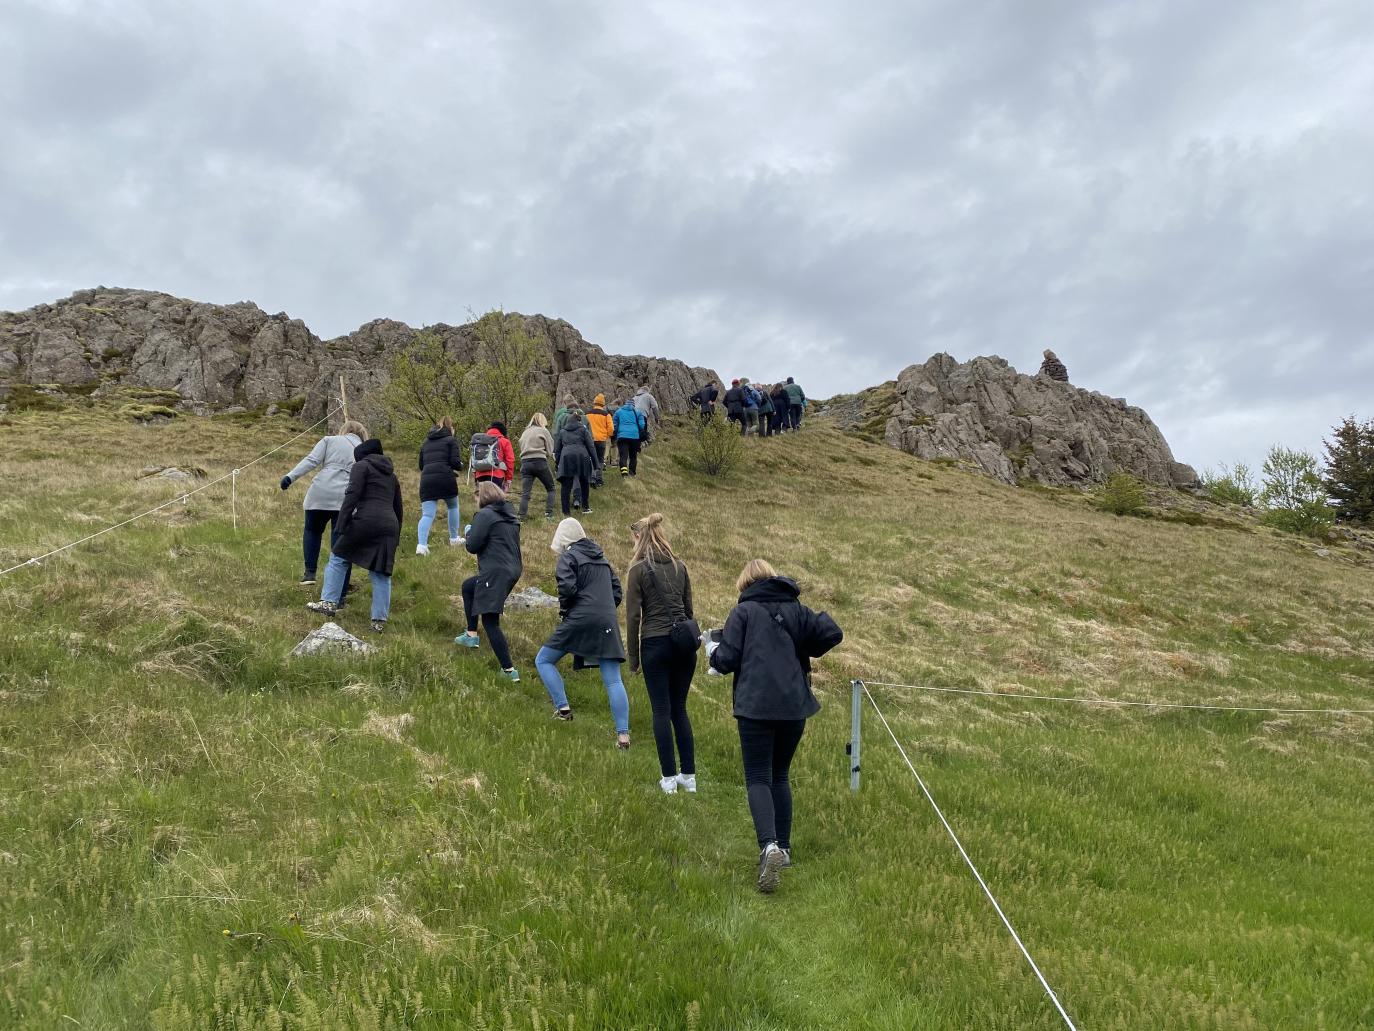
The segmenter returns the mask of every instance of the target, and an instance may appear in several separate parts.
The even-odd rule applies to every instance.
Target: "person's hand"
[[[465,524],[464,531],[464,536],[470,534],[472,528],[472,524]]]
[[[707,640],[704,645],[707,657],[709,662],[715,651],[720,646],[720,642],[711,640]]]
[[[280,482],[280,488],[284,491],[288,489],[291,485],[292,481],[289,475],[283,476]]]
[[[632,675],[637,675],[639,672],[639,665],[629,665],[629,673]]]

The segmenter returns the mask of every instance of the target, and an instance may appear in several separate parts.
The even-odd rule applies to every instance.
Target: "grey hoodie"
[[[650,424],[657,424],[661,419],[661,411],[658,402],[646,388],[641,387],[632,398],[631,403],[638,413],[643,415]]]
[[[352,433],[343,435],[332,435],[320,439],[311,451],[288,475],[293,482],[311,470],[318,469],[304,498],[303,507],[307,510],[340,511],[354,461],[354,450],[362,441]]]

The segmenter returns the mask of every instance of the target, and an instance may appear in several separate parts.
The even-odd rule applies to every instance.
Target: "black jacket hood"
[[[432,428],[427,435],[427,440],[434,440],[441,439],[445,437],[453,435],[453,431],[446,427],[437,426]]]
[[[739,603],[749,601],[763,603],[784,603],[798,600],[801,592],[800,588],[793,579],[783,576],[776,576],[749,585],[739,596]]]
[[[568,550],[577,552],[587,559],[595,561],[606,561],[602,548],[592,540],[584,537],[570,545]]]
[[[503,522],[516,523],[518,522],[517,518],[508,501],[503,500],[495,502],[483,507],[478,511],[491,511],[493,516]]]
[[[370,455],[383,455],[383,449],[381,441],[376,438],[371,438],[357,445],[354,450],[354,457],[355,461],[359,461]]]

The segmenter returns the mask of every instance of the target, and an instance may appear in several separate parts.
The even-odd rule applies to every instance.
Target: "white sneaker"
[[[416,555],[429,555],[429,547],[425,544],[417,544],[416,551]]]
[[[691,775],[683,774],[678,774],[676,778],[677,784],[685,791],[689,793],[696,793],[697,790],[695,773]]]
[[[786,859],[785,852],[774,842],[769,842],[760,855],[757,885],[759,892],[766,894],[772,894],[777,888],[780,881],[780,873]]]
[[[670,777],[661,777],[659,782],[661,790],[666,794],[671,794],[676,792],[678,787],[679,781],[677,777],[674,776]]]
[[[462,546],[465,542],[465,538],[461,536],[457,537],[453,537],[449,538],[449,542],[450,546]]]

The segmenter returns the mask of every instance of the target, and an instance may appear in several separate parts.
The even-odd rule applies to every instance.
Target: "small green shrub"
[[[1203,486],[1210,500],[1215,503],[1254,507],[1258,497],[1258,489],[1255,484],[1251,469],[1244,463],[1237,463],[1233,466],[1229,467],[1224,464],[1215,472],[1208,470],[1202,476]]]
[[[1276,445],[1271,448],[1263,466],[1263,486],[1258,499],[1266,509],[1261,522],[1282,531],[1317,538],[1324,538],[1334,523],[1336,511],[1327,503],[1325,487],[1318,473],[1318,463],[1315,456],[1307,452]]]
[[[1145,510],[1149,498],[1144,486],[1135,476],[1119,470],[1112,474],[1100,490],[1096,503],[1100,509],[1118,516],[1139,515]]]
[[[1267,510],[1260,519],[1264,524],[1281,531],[1321,540],[1326,539],[1334,523],[1335,515],[1334,510],[1323,500],[1309,500],[1291,508],[1275,508]]]
[[[121,416],[132,418],[138,421],[146,421],[160,417],[174,418],[179,414],[176,410],[164,405],[129,403],[120,407],[117,413]]]
[[[742,463],[745,451],[743,440],[734,427],[717,413],[709,420],[700,425],[695,435],[694,445],[690,453],[690,464],[698,471],[712,477],[726,477]]]
[[[59,400],[29,384],[16,383],[11,385],[5,400],[11,412],[30,411],[58,411],[65,407]]]

